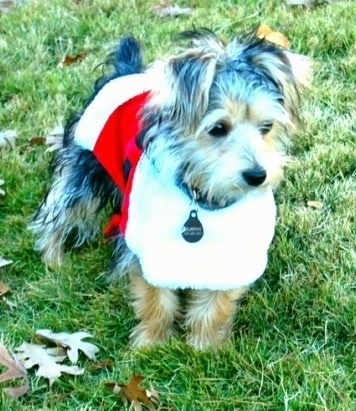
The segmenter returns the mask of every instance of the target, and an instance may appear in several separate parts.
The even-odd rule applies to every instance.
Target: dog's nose
[[[254,167],[256,168],[249,169],[243,172],[242,175],[245,180],[248,184],[252,186],[256,186],[256,187],[262,184],[265,180],[267,176],[266,172],[263,168],[259,167]]]

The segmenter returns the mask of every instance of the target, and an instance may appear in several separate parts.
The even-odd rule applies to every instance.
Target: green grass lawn
[[[0,297],[0,341],[12,350],[24,341],[33,342],[35,330],[49,328],[56,332],[85,330],[93,334],[92,342],[100,346],[98,361],[107,363],[107,367],[95,369],[92,362],[81,357],[79,365],[87,370],[83,376],[62,376],[53,386],[30,370],[31,392],[18,400],[11,399],[0,390],[0,411],[31,410],[106,410],[123,409],[122,403],[104,386],[107,381],[125,382],[135,373],[145,376],[147,387],[154,386],[160,394],[162,404],[159,410],[190,411],[260,410],[283,411],[356,411],[356,282],[355,278],[356,198],[356,1],[340,0],[309,9],[290,7],[283,0],[243,1],[176,0],[179,5],[195,8],[189,17],[159,19],[150,9],[160,1],[132,0],[63,0],[33,1],[0,16],[0,130],[13,129],[19,134],[15,150],[0,150],[0,179],[5,180],[6,196],[0,196],[0,256],[15,261],[10,265],[0,269],[0,281],[6,282],[13,290],[6,297],[11,307]],[[291,40],[293,49],[315,59],[315,80],[305,103],[303,128],[293,143],[292,154],[296,156],[276,197],[279,209],[278,224],[267,271],[243,301],[235,320],[232,339],[219,351],[195,352],[181,338],[155,348],[134,351],[128,346],[128,337],[134,322],[124,286],[107,286],[104,275],[111,253],[110,245],[99,238],[97,243],[67,254],[64,264],[58,271],[47,270],[33,250],[33,239],[25,226],[43,196],[49,181],[47,169],[51,156],[45,146],[29,144],[33,137],[45,137],[55,125],[61,124],[70,112],[79,109],[92,89],[92,83],[101,70],[95,70],[115,40],[127,33],[137,36],[144,45],[148,62],[171,49],[171,36],[180,30],[203,26],[216,30],[226,38],[239,31],[255,27],[260,21],[283,33]],[[57,65],[65,55],[74,55],[86,52],[85,60],[60,69]],[[307,201],[319,201],[323,208],[307,206]]]

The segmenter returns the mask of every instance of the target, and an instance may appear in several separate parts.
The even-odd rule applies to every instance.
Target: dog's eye
[[[273,126],[273,123],[271,122],[265,122],[267,123],[263,123],[259,128],[260,133],[263,135],[264,135],[268,134],[271,130]]]
[[[228,125],[224,123],[220,122],[218,123],[216,123],[212,128],[208,130],[208,133],[213,137],[218,138],[222,137],[226,137],[230,130]]]

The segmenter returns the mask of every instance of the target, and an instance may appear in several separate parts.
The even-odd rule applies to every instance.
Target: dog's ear
[[[208,53],[202,53],[191,50],[179,56],[171,59],[170,59],[167,65],[166,70],[170,91],[170,105],[172,120],[176,121],[185,126],[188,134],[194,132],[199,125],[202,118],[207,109],[209,100],[209,93],[214,77],[216,69],[216,55]]]
[[[264,50],[260,54],[256,54],[253,58],[254,64],[266,71],[273,80],[284,88],[288,88],[288,84],[296,88],[300,91],[302,89],[310,86],[312,78],[312,63],[311,59],[303,55],[297,54],[268,45],[265,45]]]
[[[294,124],[298,124],[299,114],[298,116],[301,93],[305,87],[309,86],[311,81],[311,63],[308,58],[300,55],[291,53],[269,45],[265,45],[261,52],[253,56],[253,63],[265,72],[270,79],[277,85],[283,97],[283,103],[284,107],[289,113]]]
[[[283,104],[285,108],[289,113],[293,122],[296,123],[298,119],[298,108],[300,99],[300,95],[304,88],[309,87],[312,76],[312,65],[311,60],[307,57],[289,52],[269,44],[263,40],[257,39],[251,46],[246,48],[242,53],[247,55],[247,59],[255,66],[263,72],[278,88],[283,98]]]
[[[305,88],[309,88],[311,84],[313,75],[313,64],[312,60],[308,57],[303,55],[292,53],[293,52],[284,51],[284,53],[287,57],[292,70],[293,74],[300,86]]]

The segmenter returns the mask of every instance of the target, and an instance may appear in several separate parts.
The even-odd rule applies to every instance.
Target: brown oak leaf
[[[8,293],[9,291],[10,293],[10,287],[5,283],[0,281],[0,297],[1,297]]]
[[[44,145],[45,143],[45,138],[43,137],[34,137],[30,139],[28,143],[29,146],[37,146]]]
[[[114,361],[110,360],[104,360],[106,361],[97,362],[89,365],[88,368],[91,371],[96,372],[94,371],[99,371],[104,369],[111,368],[114,366]]]
[[[306,202],[307,207],[308,207],[316,209],[322,209],[323,207],[324,206],[322,202],[313,200],[310,200]]]
[[[88,52],[84,52],[80,53],[77,53],[79,54],[73,56],[67,55],[59,62],[58,67],[61,68],[77,63],[83,60],[88,54]]]
[[[79,350],[83,352],[90,360],[96,361],[96,355],[100,349],[93,344],[81,340],[84,338],[92,337],[92,335],[88,333],[84,332],[77,332],[72,334],[64,332],[55,333],[50,330],[39,330],[36,332],[36,336],[38,336],[47,339],[60,346],[67,349],[67,355],[72,364],[76,364],[78,360],[79,353],[78,352]]]
[[[134,375],[131,379],[128,384],[106,383],[107,387],[113,390],[113,393],[119,396],[123,401],[125,406],[130,405],[134,411],[142,411],[142,404],[146,406],[149,410],[153,411],[156,409],[154,405],[160,403],[158,392],[154,389],[146,390],[139,387],[139,386],[145,378],[139,375],[138,375]]]
[[[15,360],[9,353],[5,347],[5,346],[0,343],[0,364],[8,368],[8,370],[0,374],[0,383],[11,381],[15,379],[21,378],[25,380],[24,384],[18,387],[14,387],[4,388],[3,391],[13,398],[17,398],[27,393],[29,389],[29,384],[27,376],[27,372],[20,362]]]
[[[36,365],[39,367],[35,375],[47,378],[51,386],[63,373],[74,375],[80,375],[84,373],[84,370],[76,366],[71,366],[60,364],[67,356],[56,356],[50,355],[50,352],[43,346],[35,344],[31,344],[24,342],[21,346],[15,349],[16,353],[15,358],[27,369],[31,368]]]
[[[256,35],[260,38],[263,38],[270,42],[282,47],[287,48],[289,47],[291,43],[290,42],[282,33],[272,30],[268,25],[262,24],[258,27]]]

